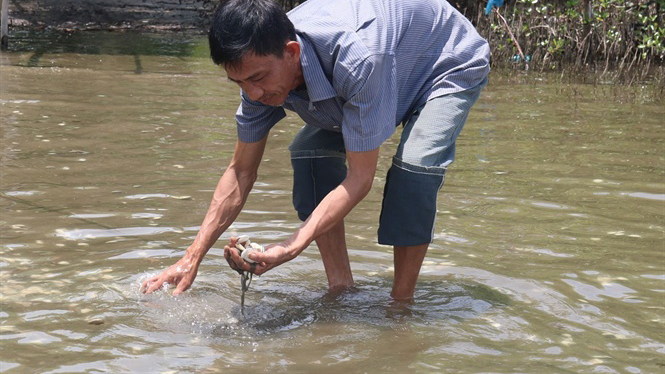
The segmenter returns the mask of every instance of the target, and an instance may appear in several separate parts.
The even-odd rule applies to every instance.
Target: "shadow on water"
[[[36,67],[45,66],[41,59],[47,54],[58,54],[62,53],[90,55],[126,55],[134,57],[135,69],[135,74],[141,74],[143,70],[141,56],[155,55],[160,56],[188,57],[193,56],[207,56],[208,52],[207,46],[202,43],[202,39],[198,33],[192,32],[171,33],[167,34],[145,33],[131,31],[109,32],[79,32],[71,33],[47,30],[19,30],[15,34],[9,47],[9,52],[32,53],[27,63],[27,67]]]
[[[308,290],[306,286],[290,284],[263,285],[249,291],[244,311],[240,311],[237,288],[202,286],[180,297],[171,297],[165,292],[142,297],[142,303],[148,307],[145,311],[155,323],[200,334],[214,339],[241,338],[250,340],[263,336],[321,325],[358,326],[357,328],[396,329],[411,325],[421,326],[456,323],[480,317],[492,309],[504,307],[510,303],[509,297],[484,285],[461,282],[444,284],[432,281],[422,283],[415,303],[397,303],[388,296],[388,284],[377,281],[373,283],[365,283],[352,289],[336,294]]]

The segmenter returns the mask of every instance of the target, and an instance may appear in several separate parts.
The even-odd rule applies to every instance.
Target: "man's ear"
[[[300,54],[300,49],[301,51],[300,44],[296,41],[289,41],[285,44],[284,51],[290,59],[299,58]]]

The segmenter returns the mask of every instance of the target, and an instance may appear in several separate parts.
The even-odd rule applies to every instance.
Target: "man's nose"
[[[242,88],[246,93],[251,101],[258,101],[264,94],[264,90],[259,87],[258,86],[251,83],[245,83]]]

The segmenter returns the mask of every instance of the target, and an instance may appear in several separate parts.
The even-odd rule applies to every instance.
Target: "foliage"
[[[623,71],[639,65],[645,67],[660,65],[665,61],[665,0],[558,0],[552,1],[530,0],[515,0],[499,10],[508,25],[503,23],[499,14],[495,11],[488,17],[479,17],[476,26],[492,45],[494,62],[509,61],[516,53],[515,42],[519,43],[525,54],[532,56],[532,65],[538,66],[542,69],[555,69],[571,65],[576,67],[599,66],[605,71],[612,69]],[[507,27],[511,28],[516,40],[511,40]]]

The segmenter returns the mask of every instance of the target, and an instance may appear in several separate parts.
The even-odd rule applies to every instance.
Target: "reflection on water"
[[[398,134],[384,147],[374,190],[347,218],[348,246],[357,287],[340,294],[328,294],[322,265],[314,245],[293,261],[254,279],[241,314],[238,275],[226,268],[222,247],[231,235],[246,234],[264,244],[284,240],[299,224],[291,207],[291,179],[286,147],[302,122],[290,116],[273,130],[258,180],[243,213],[205,258],[193,288],[175,299],[167,288],[149,296],[138,292],[141,282],[176,261],[194,238],[219,176],[231,155],[235,139],[234,116],[239,92],[208,59],[204,38],[188,35],[90,33],[55,35],[25,33],[1,59],[0,107],[2,111],[0,280],[2,287],[0,371],[9,373],[136,372],[265,372],[549,372],[656,373],[665,367],[664,307],[665,283],[663,251],[665,198],[662,120],[665,110],[655,88],[560,84],[551,76],[495,74],[480,99],[459,142],[459,154],[441,194],[435,238],[424,264],[414,304],[403,305],[391,302],[392,256],[390,248],[374,244],[383,180]]]

